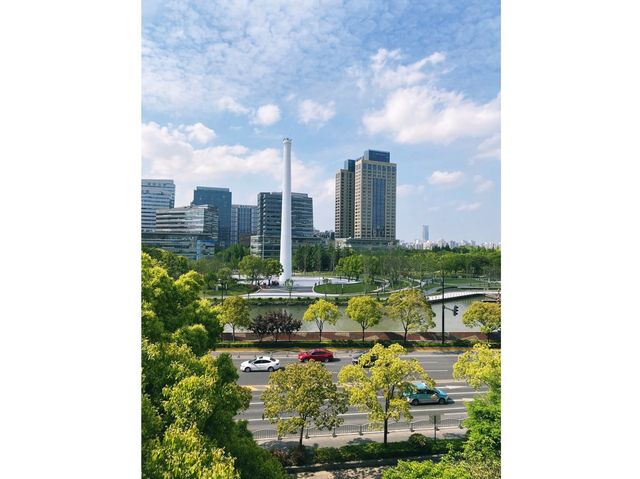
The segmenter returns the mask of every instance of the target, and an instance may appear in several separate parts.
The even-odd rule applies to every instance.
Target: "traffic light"
[[[454,305],[453,308],[453,316],[456,316],[458,313],[458,309],[459,309],[457,305]]]

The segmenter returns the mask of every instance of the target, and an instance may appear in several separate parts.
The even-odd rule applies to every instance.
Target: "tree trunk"
[[[319,328],[319,340],[321,343],[322,339],[322,328]]]
[[[385,417],[384,422],[384,444],[386,447],[387,443],[388,425],[388,418]]]
[[[303,447],[302,443],[303,439],[304,426],[302,426],[301,429],[299,440],[299,448],[302,449]]]
[[[363,325],[362,330],[362,342],[364,342],[365,338],[365,328]]]
[[[232,340],[235,341],[235,325],[232,324]]]
[[[404,330],[404,341],[406,344],[407,338],[407,336],[408,328],[407,326]]]

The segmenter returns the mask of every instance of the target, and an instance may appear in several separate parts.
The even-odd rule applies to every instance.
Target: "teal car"
[[[424,383],[420,382],[413,383],[417,391],[403,393],[409,403],[413,405],[426,404],[445,404],[449,401],[449,397],[445,392],[438,388],[431,388]]]

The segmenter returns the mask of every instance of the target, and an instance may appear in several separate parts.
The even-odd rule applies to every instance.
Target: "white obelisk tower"
[[[289,138],[283,138],[283,169],[282,202],[281,232],[280,247],[280,262],[283,268],[283,272],[280,278],[280,285],[284,284],[284,281],[292,278],[292,255],[291,232],[291,144],[292,140]]]

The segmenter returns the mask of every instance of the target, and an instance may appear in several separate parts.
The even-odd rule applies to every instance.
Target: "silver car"
[[[260,371],[267,371],[271,372],[281,368],[279,360],[273,358],[269,356],[260,356],[255,359],[246,361],[245,361],[240,365],[240,369],[245,372]]]

